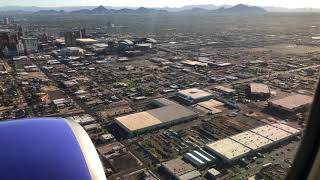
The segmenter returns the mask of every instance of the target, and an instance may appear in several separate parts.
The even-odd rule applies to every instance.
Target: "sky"
[[[100,5],[109,6],[119,7],[123,6],[136,7],[181,7],[187,5],[193,5],[208,4],[221,5],[226,4],[231,5],[235,5],[240,3],[249,5],[260,6],[272,6],[276,7],[297,8],[320,8],[320,0],[0,0],[0,6],[27,6],[50,7],[73,6],[96,6]]]

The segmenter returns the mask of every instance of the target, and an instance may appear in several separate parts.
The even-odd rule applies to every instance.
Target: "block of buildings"
[[[279,123],[274,124],[261,126],[238,134],[222,139],[206,145],[206,149],[211,152],[217,155],[226,162],[232,162],[245,156],[251,153],[254,153],[262,149],[270,147],[270,146],[286,140],[299,134],[301,131],[287,125]]]
[[[190,120],[196,117],[197,115],[196,113],[183,106],[171,101],[167,100],[163,100],[164,104],[158,108],[142,112],[127,115],[115,118],[116,123],[121,127],[131,134],[135,134],[156,129],[178,123]]]

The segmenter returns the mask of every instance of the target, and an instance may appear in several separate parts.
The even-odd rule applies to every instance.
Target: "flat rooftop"
[[[251,130],[251,132],[253,132],[260,135],[273,141],[277,141],[283,139],[292,135],[293,134],[291,134],[287,132],[270,125],[265,125]]]
[[[214,89],[225,92],[229,93],[233,93],[236,91],[233,89],[221,86],[216,86]]]
[[[268,86],[264,84],[258,83],[251,83],[250,86],[250,92],[254,94],[269,94],[270,92],[270,90]]]
[[[232,160],[233,159],[244,155],[248,153],[251,149],[229,138],[225,138],[225,139],[220,140],[206,145],[207,148],[215,152],[221,156],[223,156],[228,159]]]
[[[213,114],[217,114],[222,112],[222,110],[220,109],[211,107],[210,109],[205,108],[201,106],[197,105],[196,108],[204,112]]]
[[[313,97],[305,95],[297,94],[289,96],[288,96],[284,98],[279,99],[270,101],[269,103],[274,106],[279,106],[287,110],[291,111],[301,107],[307,105],[311,104],[313,100]]]
[[[214,108],[215,109],[217,107],[222,106],[225,104],[221,102],[216,100],[211,99],[211,100],[206,101],[198,103],[198,105],[205,108],[210,110]]]
[[[297,129],[289,126],[285,124],[281,123],[275,123],[277,124],[273,124],[271,125],[277,128],[285,131],[292,134],[296,134],[300,132],[301,131]]]
[[[279,142],[288,138],[300,132],[300,130],[291,127],[280,123],[275,123],[277,124],[267,125],[261,126],[257,128],[240,133],[236,135],[232,136],[226,138],[206,145],[207,148],[221,157],[230,161],[237,159],[245,155],[251,151],[254,151],[264,147],[266,147],[274,143]]]
[[[158,125],[171,122],[178,121],[187,120],[192,118],[196,116],[196,113],[183,106],[176,103],[172,101],[165,99],[159,99],[159,101],[155,100],[152,102],[156,102],[162,106],[158,108],[142,112],[135,113],[115,118],[116,122],[127,130],[131,132],[148,128],[151,128]]]
[[[141,112],[132,114],[124,116],[123,116],[116,118],[117,123],[118,122],[128,129],[129,131],[133,131],[156,125],[161,124],[161,122],[160,120],[149,113],[147,112]]]
[[[190,164],[183,161],[181,157],[175,159],[162,163],[162,167],[163,165],[168,171],[176,176],[178,176],[177,177],[192,171],[196,169]]]
[[[163,123],[166,122],[173,121],[177,119],[186,118],[192,116],[196,115],[195,114],[194,112],[183,106],[176,104],[173,104],[159,108],[147,111],[145,112],[147,112],[154,117],[155,117]]]
[[[173,105],[171,104],[176,104],[176,103],[167,99],[163,98],[160,98],[152,100],[152,104],[153,103],[157,105],[163,107],[161,106]]]
[[[191,180],[201,176],[201,173],[199,171],[195,170],[194,170],[192,171],[191,171],[178,177],[179,180]]]
[[[189,98],[194,99],[199,99],[207,97],[212,96],[212,94],[203,90],[201,90],[197,88],[189,88],[191,89],[180,90],[178,93]]]
[[[245,131],[245,132],[238,134],[234,136],[231,136],[230,139],[232,139],[248,147],[253,150],[255,150],[265,146],[272,143],[272,141],[262,136],[257,134],[250,131]]]

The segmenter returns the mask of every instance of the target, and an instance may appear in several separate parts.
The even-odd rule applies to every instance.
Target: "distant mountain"
[[[224,5],[218,6],[211,4],[206,4],[204,5],[193,5],[183,6],[182,9],[195,9],[193,8],[199,9],[197,8],[209,10],[215,10],[223,7],[225,8],[229,8],[233,6],[229,5]]]
[[[56,11],[58,10],[41,10],[34,13],[35,14],[60,14],[65,12],[62,10]]]
[[[298,8],[294,9],[279,7],[265,7],[263,8],[269,12],[320,12],[320,9],[314,8]]]
[[[203,13],[211,11],[210,10],[202,8],[194,7],[196,8],[188,9],[186,9],[178,12],[187,13]]]
[[[204,5],[189,5],[177,8],[172,7],[168,7],[156,8],[154,9],[159,9],[168,11],[169,12],[179,12],[186,11],[184,12],[192,11],[192,9],[195,10],[201,9],[208,10],[215,10],[220,8],[223,7],[228,8],[233,6],[229,5],[224,5],[218,6],[211,4],[206,4]]]
[[[122,8],[124,9],[108,9],[103,6],[99,6],[91,10],[87,9],[77,10],[78,11],[73,11],[70,13],[90,14],[101,14],[118,13],[134,13],[138,14],[151,13],[163,13],[167,12],[166,10],[162,10],[150,8],[141,7],[136,9]]]
[[[263,13],[268,12],[264,9],[259,7],[253,6],[249,6],[241,4],[240,4],[233,6],[229,7],[225,7],[223,6],[217,9],[211,10],[206,9],[202,8],[196,8],[188,9],[180,11],[178,12],[185,13],[206,13],[225,14],[250,14]],[[212,5],[211,7],[213,7]]]
[[[79,9],[81,10],[76,10],[71,12],[71,13],[80,14],[91,14],[91,10],[87,9]]]
[[[151,8],[139,7],[141,8],[139,8],[135,10],[137,14],[138,13],[164,13],[168,11],[164,10],[159,10]]]
[[[91,13],[96,14],[102,14],[107,13],[110,11],[103,6],[101,5],[91,10]]]
[[[135,13],[135,10],[134,9],[126,8],[122,8],[124,9],[120,9],[115,12],[119,13],[128,14]]]
[[[233,13],[231,14],[235,13],[239,14],[240,13],[264,13],[268,12],[264,9],[260,7],[254,6],[250,6],[242,4],[239,4],[229,8],[225,8],[223,7],[216,10],[214,10],[214,12],[219,13]]]

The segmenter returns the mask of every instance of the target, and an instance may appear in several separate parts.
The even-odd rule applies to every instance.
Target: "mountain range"
[[[33,13],[40,14],[48,14],[63,13],[84,14],[111,14],[109,13],[115,14],[119,13],[124,14],[139,14],[160,13],[169,13],[169,11],[168,10],[160,9],[148,8],[142,7],[135,9],[126,8],[120,9],[110,9],[103,6],[98,6],[98,7],[91,9],[82,9],[69,12],[65,12],[64,10],[41,10]],[[187,9],[179,11],[175,11],[173,12],[180,13],[199,13],[203,12],[220,13],[229,13],[227,14],[234,13],[263,13],[268,12],[262,8],[254,6],[249,6],[241,4],[238,4],[238,5],[230,7],[221,7],[217,9],[206,9],[199,7],[192,7],[192,9]]]
[[[166,10],[162,10],[150,8],[146,8],[142,7],[135,9],[126,8],[118,9],[108,9],[103,6],[98,6],[100,7],[93,8],[92,10],[88,9],[82,9],[74,11],[71,11],[71,13],[88,14],[101,14],[118,13],[138,13],[136,14],[145,13],[164,13],[168,12]]]
[[[310,8],[303,8],[293,9],[278,7],[263,7],[249,6],[240,4],[235,6],[228,5],[224,5],[218,6],[210,4],[204,5],[190,5],[177,8],[168,7],[156,8],[158,7],[152,8],[146,8],[142,7],[138,8],[128,7],[118,7],[102,6],[96,7],[92,6],[56,7],[40,7],[30,6],[26,7],[22,6],[0,6],[0,12],[5,13],[7,12],[16,13],[75,13],[91,14],[118,13],[153,13],[176,12],[209,12],[223,13],[244,12],[250,12],[252,13],[265,11],[272,12],[320,12],[320,9]]]

